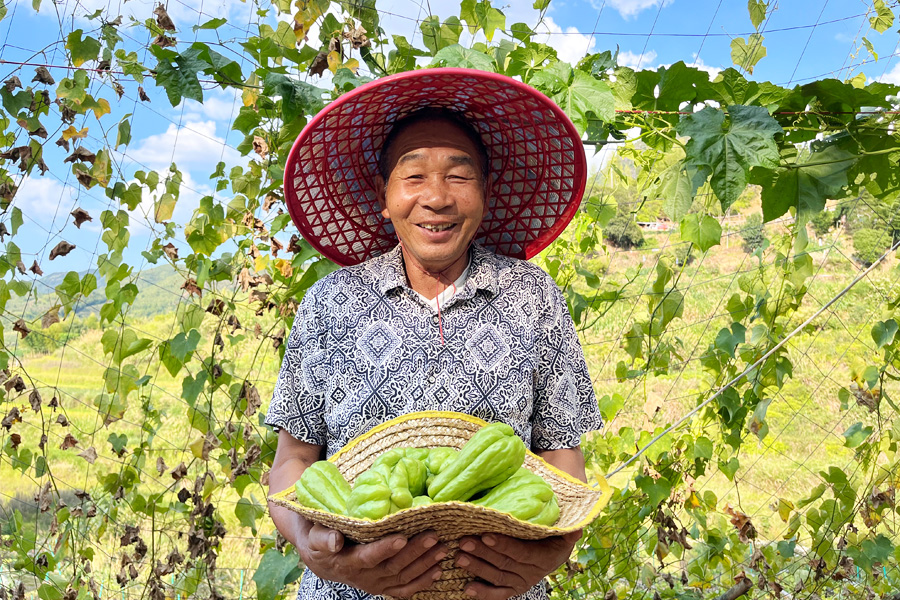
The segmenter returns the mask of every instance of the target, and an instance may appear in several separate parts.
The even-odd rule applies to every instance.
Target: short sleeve
[[[287,342],[284,357],[267,414],[265,422],[276,429],[285,429],[297,440],[322,446],[326,445],[327,436],[325,416],[324,385],[329,376],[319,316],[319,304],[316,292],[321,289],[321,280],[307,292],[300,304]]]
[[[603,425],[583,351],[563,295],[552,279],[547,276],[547,302],[539,322],[536,340],[539,354],[539,360],[532,421],[532,447],[537,450],[549,450],[576,447],[584,433],[600,429]]]

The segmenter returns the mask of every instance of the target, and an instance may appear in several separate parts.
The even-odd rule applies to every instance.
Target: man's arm
[[[472,591],[476,597],[486,600],[502,600],[525,592],[567,560],[581,536],[581,530],[569,534],[533,541],[522,540],[499,534],[488,534],[480,536],[468,536],[460,539],[460,550],[455,563],[482,580],[468,584],[467,591]],[[534,452],[550,464],[582,481],[586,481],[584,458],[580,447]]]
[[[369,544],[346,543],[341,532],[310,522],[291,510],[269,504],[270,514],[279,532],[294,545],[306,566],[322,579],[341,582],[372,594],[407,597],[430,586],[441,574],[440,562],[447,554],[446,548],[432,531],[422,533],[408,540],[400,535],[393,535]],[[289,488],[298,480],[305,469],[321,457],[323,447],[299,441],[282,428],[269,477],[270,494]]]

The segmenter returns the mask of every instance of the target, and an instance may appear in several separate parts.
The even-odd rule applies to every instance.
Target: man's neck
[[[467,267],[469,259],[468,251],[453,263],[439,272],[429,271],[420,265],[401,246],[406,273],[410,288],[428,299],[433,299],[461,276]]]

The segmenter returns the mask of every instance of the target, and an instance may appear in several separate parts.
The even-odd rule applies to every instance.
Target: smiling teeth
[[[452,228],[454,224],[449,224],[445,225],[421,225],[421,227],[433,232],[438,232],[446,230]]]

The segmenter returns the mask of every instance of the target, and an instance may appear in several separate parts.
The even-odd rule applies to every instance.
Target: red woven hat
[[[487,151],[492,184],[489,207],[474,241],[499,254],[525,259],[533,257],[554,240],[570,222],[578,208],[586,183],[586,159],[581,139],[570,120],[556,104],[535,89],[503,75],[461,68],[435,68],[412,71],[375,80],[341,96],[316,115],[298,137],[288,158],[285,175],[285,193],[288,210],[301,235],[325,256],[341,266],[357,264],[391,249],[398,243],[391,223],[382,216],[375,189],[379,155],[386,136],[399,119],[424,107],[439,107],[460,113],[479,133]]]

